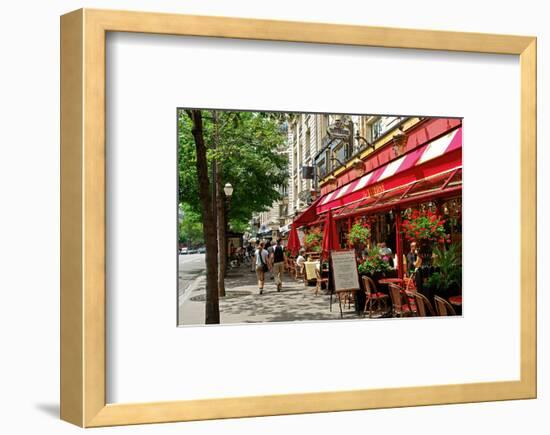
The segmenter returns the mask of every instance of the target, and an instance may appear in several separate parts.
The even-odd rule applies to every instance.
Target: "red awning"
[[[441,137],[410,152],[327,194],[320,198],[316,207],[316,214],[319,215],[328,210],[332,210],[355,203],[360,200],[364,200],[371,205],[373,201],[380,200],[379,196],[396,189],[431,177],[457,169],[462,167],[462,128],[460,127]]]
[[[298,228],[305,225],[309,224],[314,221],[318,219],[317,211],[317,207],[321,198],[318,198],[304,211],[296,218],[294,220],[292,224],[293,227]]]

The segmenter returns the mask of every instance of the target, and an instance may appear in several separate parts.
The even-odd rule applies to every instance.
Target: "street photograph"
[[[177,108],[178,191],[177,210],[177,249],[178,265],[177,326],[308,321],[370,320],[462,315],[462,118],[396,115],[246,111],[194,108]]]

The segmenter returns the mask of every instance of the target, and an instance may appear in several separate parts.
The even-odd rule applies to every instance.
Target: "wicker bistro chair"
[[[413,298],[415,302],[417,314],[419,317],[435,316],[434,310],[428,298],[422,294],[418,292],[412,292],[406,291],[407,295],[408,296]]]
[[[362,277],[366,295],[366,299],[364,308],[363,312],[365,313],[368,311],[369,318],[372,318],[373,311],[380,313],[382,315],[389,313],[389,296],[381,292],[377,291],[376,285],[373,279],[367,276]]]
[[[416,292],[415,277],[416,272],[413,272],[410,277],[404,277],[403,280],[405,292],[406,291]]]
[[[321,273],[319,269],[315,268],[316,281],[315,294],[316,296],[318,293],[320,289],[321,291],[321,285],[324,283],[328,288],[328,278],[322,278]]]
[[[455,310],[454,309],[450,303],[446,300],[438,296],[434,296],[435,308],[435,310],[438,316],[455,316],[456,314]]]
[[[412,309],[410,304],[408,295],[398,286],[392,283],[388,284],[392,305],[392,313],[394,317],[407,317],[414,316],[416,313]]]
[[[294,259],[289,258],[287,262],[286,263],[286,270],[289,276],[290,277],[296,279],[296,264],[294,260]]]

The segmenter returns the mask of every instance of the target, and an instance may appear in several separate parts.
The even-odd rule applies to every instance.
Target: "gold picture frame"
[[[532,37],[293,22],[136,12],[82,9],[61,16],[61,419],[83,427],[89,427],[224,418],[261,416],[422,405],[536,398],[536,38]],[[521,379],[514,381],[362,390],[166,402],[109,404],[106,399],[105,195],[105,84],[106,76],[105,53],[106,35],[109,31],[301,42],[519,55],[521,75],[521,283],[520,329]]]

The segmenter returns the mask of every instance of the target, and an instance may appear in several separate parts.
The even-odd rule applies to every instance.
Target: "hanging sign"
[[[351,133],[350,129],[348,127],[345,122],[347,120],[337,119],[334,123],[330,125],[327,129],[328,136],[333,139],[337,138],[349,140]]]

